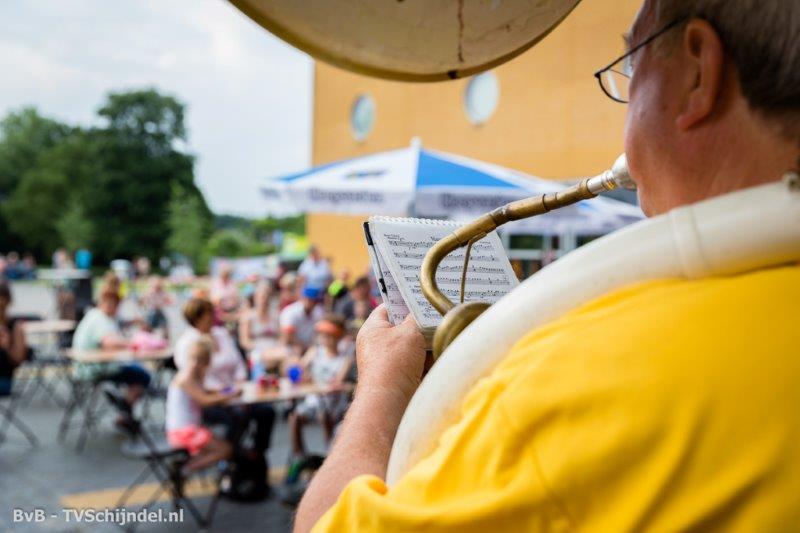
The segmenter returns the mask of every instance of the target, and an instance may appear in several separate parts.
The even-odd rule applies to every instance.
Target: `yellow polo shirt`
[[[502,531],[588,531],[593,532],[711,530],[755,532],[800,530],[800,268],[793,265],[732,277],[693,281],[666,280],[639,284],[609,294],[526,336],[488,377],[481,380],[465,399],[460,420],[444,433],[435,452],[418,464],[390,489],[376,477],[363,476],[353,480],[316,526],[314,531],[473,531],[483,533]]]

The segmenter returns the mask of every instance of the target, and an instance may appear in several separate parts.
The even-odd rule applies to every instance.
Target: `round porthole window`
[[[499,84],[495,75],[491,72],[485,72],[471,78],[467,84],[464,96],[465,111],[470,122],[476,125],[484,124],[495,113],[499,99]]]
[[[374,127],[376,106],[374,100],[370,95],[362,94],[357,97],[354,102],[352,107],[350,120],[351,124],[351,132],[356,141],[362,141],[366,139]]]

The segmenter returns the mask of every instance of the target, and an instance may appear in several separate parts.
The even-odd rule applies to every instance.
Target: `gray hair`
[[[737,68],[743,93],[751,107],[780,126],[784,135],[791,139],[800,139],[800,0],[652,0],[651,4],[657,27],[684,17],[701,18],[710,23],[716,30],[724,46]]]

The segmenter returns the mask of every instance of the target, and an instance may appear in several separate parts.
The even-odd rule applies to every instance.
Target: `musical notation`
[[[408,259],[417,259],[422,260],[426,253],[418,253],[403,251],[395,251],[394,255],[399,258]]]
[[[468,268],[468,273],[479,274],[504,274],[504,269],[497,267],[487,267],[474,264],[472,260]],[[463,270],[463,265],[451,265],[441,264],[437,272],[444,273],[461,273]],[[406,264],[400,263],[400,269],[407,272],[409,271],[418,272],[421,270],[419,265],[415,264]]]
[[[383,257],[381,269],[388,293],[385,297],[392,323],[398,323],[409,311],[413,313],[420,327],[427,329],[436,327],[442,318],[422,294],[418,277],[425,254],[439,240],[454,230],[454,225],[420,223],[411,219],[386,219],[370,222],[377,249]],[[492,304],[514,287],[517,281],[496,234],[491,234],[473,245],[470,252],[464,295],[465,301],[480,301]],[[448,255],[439,266],[437,273],[437,283],[441,291],[453,301],[458,301],[461,294],[461,279],[466,248],[461,248]],[[392,277],[391,271],[397,274]]]
[[[508,286],[512,283],[507,279],[498,279],[490,277],[484,277],[466,276],[466,285],[475,284],[482,284],[492,286]],[[449,285],[461,286],[461,278],[441,277],[437,276],[436,280],[438,286]],[[418,282],[418,277],[414,276],[404,276],[404,279],[409,283],[414,283]]]
[[[506,294],[507,291],[503,290],[465,290],[465,301],[472,301],[491,302]],[[454,289],[440,288],[443,294],[452,300],[460,297],[460,290]],[[414,286],[410,288],[414,294],[424,296],[419,286]]]

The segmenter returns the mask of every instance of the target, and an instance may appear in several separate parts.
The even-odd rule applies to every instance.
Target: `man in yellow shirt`
[[[788,265],[735,276],[694,281],[664,280],[633,285],[600,298],[523,337],[492,373],[477,383],[463,403],[459,420],[442,434],[437,448],[389,489],[383,481],[392,442],[402,414],[419,383],[424,361],[423,340],[410,320],[391,328],[382,308],[373,313],[358,338],[359,383],[353,403],[329,457],[313,481],[298,511],[295,530],[344,531],[581,531],[682,530],[784,531],[800,527],[800,266]],[[629,103],[626,144],[629,165],[647,214],[660,214],[678,206],[777,179],[797,164],[800,153],[800,38],[800,2],[780,0],[646,0],[628,36],[629,56],[611,68],[630,77],[630,87],[603,86],[608,96]]]

